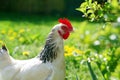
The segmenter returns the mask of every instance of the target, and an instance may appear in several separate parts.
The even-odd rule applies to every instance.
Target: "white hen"
[[[36,57],[28,60],[17,60],[13,58],[10,56],[8,51],[6,47],[5,48],[4,44],[0,50],[0,80],[64,80],[65,78],[65,67],[64,54],[63,39],[67,39],[68,38],[71,31],[73,31],[72,25],[71,24],[68,19],[63,18],[65,19],[60,18],[59,21],[60,23],[54,26],[50,33],[49,34],[44,47],[40,54]]]

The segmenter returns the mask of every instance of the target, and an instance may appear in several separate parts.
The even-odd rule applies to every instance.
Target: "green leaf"
[[[99,17],[103,17],[103,15],[104,15],[102,10],[98,10],[98,15]]]
[[[93,12],[90,16],[90,18],[95,18],[95,14]]]
[[[111,3],[114,8],[116,8],[120,5],[118,5],[118,1],[116,0],[112,0],[112,2]]]
[[[86,12],[86,9],[84,8],[77,8],[75,9],[84,13]]]
[[[93,3],[92,2],[92,0],[89,0],[89,4]]]
[[[89,10],[88,9],[87,14],[91,13],[95,13],[94,12],[93,10]]]
[[[89,57],[91,52],[91,50],[87,50],[85,53],[86,57]]]
[[[92,68],[91,63],[87,61],[87,65],[90,73],[91,75],[92,80],[98,80],[96,74],[95,74],[93,69]]]
[[[86,8],[87,5],[88,7],[88,3],[87,2],[83,2],[80,7],[81,8]]]

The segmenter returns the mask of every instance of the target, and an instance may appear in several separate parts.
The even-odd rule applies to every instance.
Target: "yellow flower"
[[[0,40],[0,44],[3,44],[3,42],[4,41]]]
[[[8,38],[10,39],[8,40],[12,40],[11,41],[15,39],[16,38],[12,36]]]
[[[17,35],[17,33],[15,32],[13,32],[13,36],[16,37]]]
[[[78,54],[83,54],[83,51],[79,50],[80,49],[75,49],[75,52]]]
[[[65,46],[64,48],[65,52],[64,55],[67,56],[72,56],[72,50],[69,46]]]
[[[29,54],[29,51],[24,51],[22,54],[22,55],[27,56],[29,56],[30,52]]]
[[[25,32],[25,29],[21,29],[20,28],[19,33],[21,33]]]
[[[70,53],[66,53],[63,55],[68,56],[72,56],[74,54]]]
[[[7,31],[3,30],[2,29],[1,34],[5,34],[6,32]]]
[[[74,48],[76,47],[65,46],[64,48],[65,52],[64,55],[67,56],[73,56],[74,54],[78,55],[83,54],[83,51],[79,51],[81,50]]]
[[[19,40],[20,42],[24,42],[25,39],[22,37],[20,37]]]
[[[14,31],[11,29],[8,31],[8,35],[11,35]]]
[[[64,48],[65,52],[65,56],[72,56],[73,54],[74,49],[75,51],[75,47],[73,47],[65,46]]]

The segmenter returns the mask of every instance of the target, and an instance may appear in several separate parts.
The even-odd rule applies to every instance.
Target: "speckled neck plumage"
[[[49,62],[53,62],[54,59],[56,59],[57,55],[58,46],[57,48],[56,44],[58,44],[54,41],[53,34],[54,33],[50,33],[46,41],[46,43],[41,53],[40,52],[40,56],[39,56],[41,61],[43,61],[43,63]]]

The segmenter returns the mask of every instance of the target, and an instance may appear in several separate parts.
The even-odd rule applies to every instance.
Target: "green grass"
[[[115,58],[114,58],[117,54],[118,57],[120,54],[119,55],[120,49],[119,51],[119,46],[118,42],[120,41],[120,35],[119,37],[120,29],[120,28],[116,28],[118,29],[109,26],[109,23],[103,30],[103,23],[93,23],[85,21],[83,21],[80,19],[72,18],[70,17],[71,22],[75,29],[75,32],[71,34],[71,35],[68,40],[65,40],[65,45],[69,46],[71,50],[72,46],[73,47],[76,49],[78,49],[83,52],[83,54],[68,56],[65,57],[66,61],[66,80],[77,80],[78,77],[78,80],[92,80],[92,79],[87,62],[86,62],[88,58],[92,59],[91,64],[93,71],[99,80],[104,80],[104,78],[107,80],[112,80],[111,77],[117,80],[117,78],[120,79],[120,75],[116,75],[120,73],[120,72],[116,70],[120,64],[115,62],[117,57]],[[26,59],[34,57],[38,54],[43,47],[45,43],[46,38],[51,29],[54,25],[58,23],[58,21],[57,21],[59,17],[43,16],[33,16],[29,15],[25,16],[21,15],[12,15],[14,14],[8,15],[0,14],[0,41],[3,41],[9,49],[10,55],[17,59]],[[109,37],[112,33],[113,34],[117,35],[117,39],[113,41],[109,39]],[[98,40],[100,41],[100,45],[94,45],[94,43],[97,39]],[[26,51],[30,53],[28,56],[23,55],[23,52],[27,52]],[[113,51],[113,48],[115,48],[114,54],[112,55]],[[73,50],[72,54],[77,54]],[[111,67],[115,65],[114,64],[117,66],[114,68]],[[107,67],[111,68],[109,69],[107,71]],[[102,56],[102,57],[99,56],[103,55]],[[106,61],[103,60],[106,59]],[[111,70],[114,69],[114,71]]]

